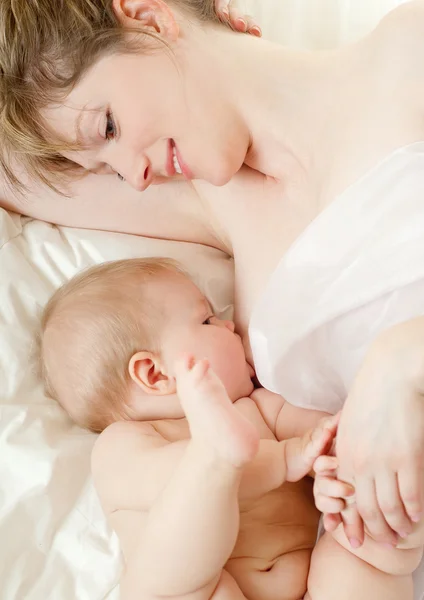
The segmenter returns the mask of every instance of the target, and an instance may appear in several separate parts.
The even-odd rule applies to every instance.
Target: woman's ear
[[[163,367],[159,358],[152,353],[143,351],[135,354],[131,357],[128,368],[130,376],[136,385],[149,395],[168,395],[176,393],[176,382],[174,377],[168,375]]]
[[[179,31],[179,26],[172,11],[164,0],[113,0],[113,7],[116,15],[122,26],[131,29],[140,28],[145,29],[149,29],[158,34],[168,42],[174,42],[178,39]]]

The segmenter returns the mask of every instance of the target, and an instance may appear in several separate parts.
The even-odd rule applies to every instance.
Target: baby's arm
[[[263,388],[259,388],[254,391],[251,396],[258,408],[264,420],[275,436],[279,440],[289,439],[302,436],[310,430],[316,427],[322,417],[329,417],[329,414],[320,411],[300,408],[292,405],[285,400],[282,396],[269,391]]]

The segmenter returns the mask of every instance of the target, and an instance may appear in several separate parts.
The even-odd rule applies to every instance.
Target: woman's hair
[[[47,395],[57,400],[70,416],[79,425],[98,433],[115,421],[128,418],[128,414],[131,380],[129,366],[131,356],[140,351],[159,352],[159,338],[163,316],[160,306],[153,305],[149,289],[159,277],[166,277],[173,273],[185,275],[177,263],[168,259],[156,258],[141,258],[114,261],[95,266],[79,274],[59,289],[50,300],[44,310],[36,345],[39,370]]]
[[[0,0],[0,127],[1,149],[0,164],[9,183],[22,190],[22,182],[12,165],[20,162],[30,177],[42,181],[57,191],[56,185],[65,172],[78,171],[78,166],[62,156],[63,152],[79,149],[68,141],[54,138],[44,122],[40,110],[53,103],[61,103],[73,88],[101,56],[120,52],[133,53],[152,46],[153,34],[137,30],[138,36],[124,35],[129,31],[122,27],[113,10],[113,0]],[[189,18],[200,21],[218,22],[214,9],[214,0],[168,0]]]

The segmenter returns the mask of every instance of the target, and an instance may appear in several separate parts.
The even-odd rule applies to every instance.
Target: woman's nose
[[[128,165],[123,165],[122,169],[119,171],[120,173],[130,185],[138,191],[142,191],[146,190],[152,182],[153,178],[153,172],[151,164],[147,157],[143,156],[134,161],[134,165],[132,168]]]
[[[116,144],[113,148],[113,155],[108,147],[108,154],[104,159],[106,164],[109,164],[112,169],[124,179],[132,187],[138,191],[144,191],[153,182],[154,175],[151,163],[149,159],[144,152],[136,152],[131,148]]]

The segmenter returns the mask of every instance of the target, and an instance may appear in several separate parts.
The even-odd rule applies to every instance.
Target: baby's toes
[[[194,356],[190,354],[183,354],[177,361],[175,365],[175,370],[177,382],[177,386],[192,389],[200,384],[209,370],[209,363],[206,359],[196,360]]]

